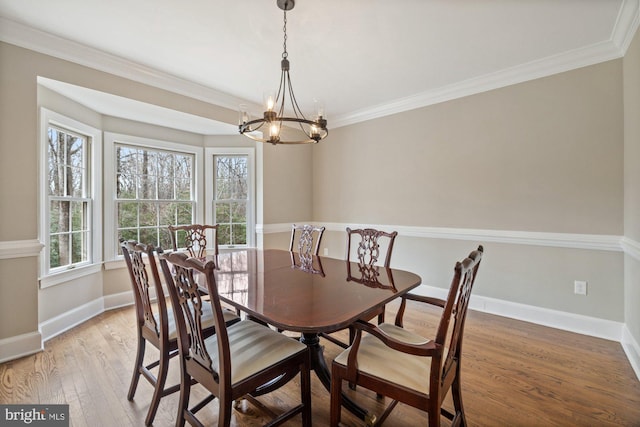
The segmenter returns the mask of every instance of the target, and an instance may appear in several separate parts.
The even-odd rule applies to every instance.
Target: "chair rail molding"
[[[397,231],[399,236],[459,240],[466,240],[512,244],[598,250],[622,252],[624,248],[622,242],[622,236],[612,235],[565,233],[535,232],[523,231],[433,227],[406,226],[383,224],[324,223],[313,221],[298,221],[299,225],[303,223],[325,226],[327,231],[333,231],[344,232],[347,226],[353,228],[364,228],[391,229]],[[280,224],[261,224],[256,226],[256,233],[268,234],[285,232],[290,233],[290,222]],[[636,243],[638,249],[640,255],[640,245]]]
[[[625,253],[626,254],[640,261],[640,242],[634,240],[626,237],[621,238],[621,245]]]
[[[39,255],[44,246],[38,239],[34,239],[30,240],[6,241],[0,241],[0,259],[9,259],[25,257],[34,257]]]

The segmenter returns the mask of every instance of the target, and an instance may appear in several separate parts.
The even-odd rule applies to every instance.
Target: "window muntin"
[[[96,232],[102,230],[102,132],[98,129],[43,107],[40,111],[39,142],[39,203],[38,236],[44,247],[39,264],[39,284],[42,289],[98,272],[102,267],[102,232]]]
[[[167,248],[172,246],[167,226],[190,224],[195,221],[196,200],[195,193],[195,154],[127,144],[118,142],[115,146],[115,165],[116,175],[115,202],[117,239],[134,240]]]
[[[249,155],[223,155],[213,155],[214,173],[214,187],[213,204],[214,222],[218,224],[218,242],[220,246],[246,246],[248,242],[248,227],[250,216],[250,190]]]
[[[46,162],[48,181],[47,201],[48,213],[46,223],[48,232],[46,258],[46,272],[64,271],[92,261],[92,237],[91,216],[92,204],[90,182],[90,137],[59,126],[47,123],[47,147]]]

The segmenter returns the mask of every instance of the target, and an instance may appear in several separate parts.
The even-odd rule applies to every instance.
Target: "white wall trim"
[[[86,66],[91,68],[196,99],[231,109],[235,111],[240,103],[250,104],[252,103],[200,84],[194,83],[140,64],[58,36],[0,17],[0,40],[31,50]]]
[[[475,78],[470,79],[430,91],[422,92],[387,103],[359,110],[332,119],[332,127],[335,128],[431,105],[519,83],[619,58],[623,56],[638,25],[638,0],[623,0],[615,27],[609,40]],[[234,110],[242,103],[249,104],[257,111],[261,111],[257,105],[234,96],[151,68],[30,27],[4,18],[0,18],[0,40],[48,55],[66,60],[112,74]]]
[[[621,245],[625,253],[626,254],[640,261],[640,243],[624,236],[621,240]]]
[[[486,297],[472,294],[469,307],[474,310],[519,320],[585,335],[621,342],[622,336],[623,323],[572,313],[555,310]],[[412,292],[417,294],[434,296],[439,298],[446,299],[449,290],[422,284]]]
[[[319,224],[325,226],[328,231],[338,231],[343,232],[347,226],[354,228],[374,228],[396,230],[400,236],[443,239],[464,240],[528,245],[611,251],[624,251],[621,244],[622,236],[612,235],[558,233],[475,229],[429,227],[370,224],[320,223],[300,221],[299,223]],[[282,223],[280,224],[261,224],[256,227],[257,233],[269,234],[273,233],[290,232],[292,223]]]
[[[614,44],[619,47],[622,55],[626,54],[627,49],[631,43],[640,23],[640,2],[637,0],[623,0],[623,2],[611,38]]]
[[[116,294],[111,294],[104,297],[104,309],[105,311],[119,308],[135,304],[134,301],[133,291],[127,291]],[[153,288],[150,289],[150,294],[155,295]]]
[[[41,289],[75,280],[86,276],[98,273],[102,270],[102,263],[97,263],[71,269],[55,274],[49,275],[39,279]]]
[[[636,374],[640,381],[640,347],[628,330],[627,326],[622,323],[522,304],[472,294],[470,305],[471,309],[496,315],[512,318],[559,329],[620,342]],[[40,331],[0,340],[0,363],[42,351],[44,342],[106,311],[134,304],[132,291],[127,291],[102,297],[41,323]],[[447,298],[447,289],[425,285],[421,285],[412,292],[418,294],[435,296],[441,298]]]
[[[634,338],[625,324],[622,332],[623,333],[621,342],[622,346],[633,369],[637,377],[640,381],[640,345]]]
[[[33,332],[2,339],[0,339],[0,363],[33,354],[43,350],[43,346],[41,334],[38,332]]]
[[[39,327],[42,337],[43,343],[54,337],[104,312],[104,307],[103,296],[92,301],[61,314],[50,319],[40,323]]]
[[[39,255],[44,245],[36,239],[30,240],[6,241],[0,241],[0,259],[11,259],[25,257],[34,257]]]

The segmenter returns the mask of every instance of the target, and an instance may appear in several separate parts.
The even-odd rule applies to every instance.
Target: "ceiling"
[[[324,101],[330,128],[365,120],[621,57],[638,25],[638,0],[298,0],[294,9],[287,13],[287,42],[293,87],[302,110],[311,113],[314,98]],[[218,0],[0,0],[0,39],[12,43],[234,109],[241,103],[250,103],[259,115],[263,92],[278,88],[283,40],[283,15],[275,0],[222,1]],[[144,113],[144,105],[133,103],[129,112],[126,100],[50,81],[50,87],[86,104],[104,114],[122,115],[125,110],[129,118],[147,121],[160,112]],[[204,118],[196,118],[192,131],[205,134],[236,132],[236,126],[216,128]],[[191,127],[183,116],[180,127]]]

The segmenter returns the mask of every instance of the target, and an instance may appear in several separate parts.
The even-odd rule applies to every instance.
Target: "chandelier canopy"
[[[319,101],[314,101],[315,110],[313,120],[307,119],[301,111],[294,94],[289,73],[290,67],[286,43],[287,39],[286,25],[287,21],[287,11],[292,10],[295,5],[295,0],[277,0],[277,5],[284,13],[284,24],[283,28],[284,38],[281,66],[281,74],[279,87],[277,93],[264,93],[264,106],[265,110],[262,118],[252,119],[246,106],[240,105],[239,132],[257,141],[275,144],[299,144],[316,143],[328,136],[327,121],[324,115],[324,107]],[[289,117],[285,117],[285,107],[294,114]]]

